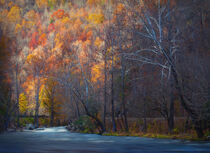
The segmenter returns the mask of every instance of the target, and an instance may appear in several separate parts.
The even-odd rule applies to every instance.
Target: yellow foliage
[[[68,17],[64,17],[61,22],[64,24],[66,24],[70,22],[70,19]]]
[[[96,39],[94,43],[94,45],[98,47],[99,48],[103,45],[103,41],[98,37],[96,37]]]
[[[25,60],[29,63],[33,63],[32,62],[35,57],[35,55],[31,54],[30,53],[27,57],[27,60]]]
[[[11,7],[15,4],[11,1],[12,2],[9,2],[8,6]]]
[[[25,24],[26,28],[30,29],[31,28],[34,26],[35,26],[35,22],[31,21],[27,21],[29,22],[26,22],[26,26]]]
[[[5,22],[5,18],[7,17],[8,11],[9,10],[4,9],[4,10],[0,12],[0,22]]]
[[[20,24],[17,24],[15,28],[15,33],[17,33],[21,31],[22,27]]]
[[[112,51],[112,47],[108,48],[106,53],[108,54],[106,55],[111,55]]]
[[[90,5],[95,5],[96,4],[96,0],[87,0],[87,4]]]
[[[104,15],[100,13],[99,14],[95,13],[91,14],[90,14],[87,19],[88,21],[95,24],[99,24],[103,23],[104,19]]]
[[[25,26],[26,24],[26,20],[23,19],[22,22],[22,26]]]
[[[106,0],[87,0],[87,4],[91,6],[94,6],[100,4],[104,4],[108,1]]]
[[[0,4],[3,5],[5,2],[5,0],[0,0]]]
[[[75,29],[79,29],[82,23],[80,19],[79,18],[75,21],[74,28]]]
[[[40,49],[36,49],[34,52],[34,53],[28,55],[26,61],[27,63],[36,65],[37,64],[41,62],[42,61],[41,57],[42,58],[40,54],[42,53],[38,50]]]
[[[26,19],[31,21],[35,21],[37,19],[37,15],[35,11],[33,10],[31,10],[27,12],[25,16]]]
[[[20,113],[24,114],[24,112],[25,114],[28,108],[28,105],[29,103],[25,94],[23,93],[21,93],[19,97],[19,105]]]
[[[40,8],[44,8],[48,6],[48,0],[36,0],[36,5]]]
[[[62,48],[63,44],[63,40],[62,42],[63,38],[63,35],[60,35],[58,32],[55,37],[55,39],[56,47],[54,48],[59,48],[57,49]]]
[[[118,13],[122,12],[125,8],[124,4],[120,3],[119,3],[116,8],[116,13]]]
[[[91,70],[91,74],[92,76],[91,81],[96,83],[98,81],[102,81],[103,77],[103,69],[102,71],[104,64],[102,61],[101,63],[97,64],[94,65]]]
[[[46,112],[51,113],[52,109],[51,111],[52,102],[53,102],[54,108],[54,110],[52,111],[59,112],[60,110],[60,106],[61,102],[59,100],[58,95],[57,97],[55,88],[57,84],[58,83],[54,80],[49,78],[45,82],[45,84],[46,85],[42,86],[39,96],[40,96],[41,108],[44,108]],[[53,100],[52,99],[53,97]]]
[[[19,7],[15,6],[13,6],[10,10],[7,16],[7,17],[10,23],[11,22],[18,23],[21,19],[21,14],[20,16],[21,12],[21,9]]]
[[[114,63],[118,63],[120,61],[120,57],[118,56],[114,56],[113,61],[114,59]]]
[[[58,0],[49,0],[49,3],[53,5],[53,6],[56,5],[57,1]]]
[[[40,89],[39,96],[40,104],[40,108],[44,108],[44,104],[43,101],[45,101],[47,99],[45,95],[45,85],[42,85]]]

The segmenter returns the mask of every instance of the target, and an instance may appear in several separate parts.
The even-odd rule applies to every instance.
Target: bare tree
[[[158,13],[157,17],[154,17],[151,12],[148,11],[148,9],[141,9],[143,10],[142,14],[138,14],[141,21],[145,29],[141,31],[136,31],[139,35],[144,37],[151,41],[151,48],[143,49],[138,50],[126,56],[128,57],[126,58],[144,63],[156,65],[162,68],[162,73],[168,72],[168,78],[172,77],[173,82],[179,96],[181,104],[191,117],[195,126],[198,137],[203,137],[203,130],[201,126],[201,121],[197,119],[197,114],[196,110],[189,106],[189,100],[184,94],[181,82],[180,81],[179,74],[176,63],[176,57],[178,49],[178,45],[177,40],[178,42],[179,29],[172,23],[172,19],[175,9],[172,10],[170,0],[168,0],[166,4],[161,6],[159,0],[158,3]],[[171,113],[169,117],[172,121],[170,126],[173,126],[173,118],[172,120],[173,113],[173,98],[171,98]]]

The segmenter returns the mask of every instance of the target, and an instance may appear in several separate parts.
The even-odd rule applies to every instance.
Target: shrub
[[[179,129],[178,128],[174,128],[173,131],[174,134],[179,134]]]
[[[20,125],[21,127],[25,127],[27,123],[28,124],[33,124],[34,122],[34,118],[30,117],[25,117],[27,118],[20,118]]]
[[[47,118],[39,118],[40,125],[44,126],[48,126],[49,124],[49,119]]]
[[[79,119],[73,122],[74,127],[81,132],[86,133],[94,133],[95,129],[96,131],[96,126],[92,120],[91,121],[90,117],[86,116],[81,116]]]

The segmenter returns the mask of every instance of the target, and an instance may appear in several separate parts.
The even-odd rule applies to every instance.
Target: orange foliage
[[[0,4],[3,5],[4,5],[5,1],[6,0],[0,0]]]
[[[65,14],[64,10],[60,9],[58,9],[58,10],[54,12],[51,16],[53,18],[61,19],[62,18],[67,15]]]
[[[39,45],[45,46],[47,41],[46,34],[45,33],[43,34],[39,37],[38,43],[39,41]]]
[[[86,33],[84,32],[80,35],[79,40],[84,41],[89,40],[92,36],[92,31],[90,31]]]
[[[20,22],[21,18],[21,9],[19,7],[15,6],[13,6],[10,10],[7,16],[9,22],[14,22],[15,23]]]
[[[53,23],[49,24],[48,28],[48,32],[51,32],[55,30],[55,27]]]
[[[33,21],[37,20],[38,16],[34,10],[31,10],[27,12],[25,16],[26,19],[28,20]]]
[[[104,77],[103,79],[104,75],[103,77],[103,72],[104,62],[102,62],[98,64],[94,64],[91,70],[91,72],[92,76],[91,81],[95,83],[99,81],[103,81]]]
[[[119,3],[116,8],[115,12],[117,13],[121,13],[124,9],[125,11],[125,7],[124,4],[120,3]]]
[[[48,6],[48,0],[36,0],[36,5],[40,8],[44,8]]]
[[[32,35],[31,41],[29,43],[29,47],[32,49],[36,48],[36,47],[38,44],[38,33],[36,32],[35,31]]]

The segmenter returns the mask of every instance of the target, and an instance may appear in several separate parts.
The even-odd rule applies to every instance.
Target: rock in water
[[[26,127],[26,129],[30,130],[34,130],[35,128],[33,124],[27,124]]]

